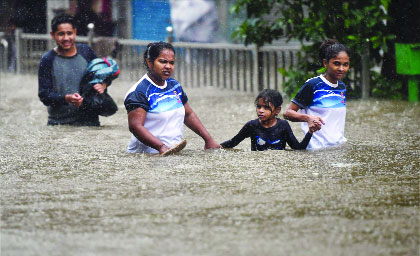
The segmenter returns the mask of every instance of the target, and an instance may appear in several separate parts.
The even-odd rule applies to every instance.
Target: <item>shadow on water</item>
[[[126,154],[125,150],[130,136],[122,99],[131,84],[116,80],[109,91],[121,108],[115,116],[101,119],[102,126],[98,128],[46,126],[46,109],[37,98],[37,78],[33,76],[16,76],[1,74],[0,100],[1,156],[1,250],[4,255],[169,255],[419,255],[419,198],[420,108],[418,104],[383,100],[348,101],[346,131],[347,143],[339,147],[317,151],[280,151],[250,152],[250,141],[244,141],[234,150],[203,151],[203,141],[190,130],[185,129],[186,148],[179,154],[164,158],[139,154]],[[254,95],[211,88],[187,88],[190,104],[216,140],[223,141],[235,135],[246,121],[255,118]],[[299,140],[303,137],[297,123],[290,123]]]

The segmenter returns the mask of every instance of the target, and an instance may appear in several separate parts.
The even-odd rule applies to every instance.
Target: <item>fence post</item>
[[[264,59],[263,52],[260,51],[258,47],[257,55],[258,73],[258,91],[261,91],[263,88],[264,90],[264,65],[263,61]]]
[[[15,40],[16,54],[16,73],[19,74],[21,73],[22,58],[21,55],[21,41],[22,29],[20,28],[16,28],[14,34],[15,32]]]
[[[263,56],[259,49],[261,49],[256,45],[254,45],[253,58],[254,59],[253,64],[253,70],[254,76],[253,74],[254,81],[252,82],[257,85],[256,87],[258,91],[260,91],[264,88],[263,73]],[[255,86],[251,87],[254,88],[254,87]]]
[[[88,44],[90,48],[91,46],[91,49],[93,45],[94,29],[94,25],[93,23],[89,23],[87,26],[89,31],[88,32]]]
[[[1,38],[0,41],[3,51],[4,52],[0,52],[1,60],[0,67],[0,71],[7,71],[10,65],[8,62],[8,47],[13,47],[8,45],[10,44],[5,39]]]
[[[166,42],[171,43],[175,42],[174,41],[173,31],[173,27],[172,26],[168,26],[166,27],[167,35]]]

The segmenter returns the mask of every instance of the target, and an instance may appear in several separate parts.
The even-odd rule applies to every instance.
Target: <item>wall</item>
[[[170,25],[170,7],[169,0],[132,0],[132,38],[135,39],[157,41],[164,41],[167,35],[166,27]]]

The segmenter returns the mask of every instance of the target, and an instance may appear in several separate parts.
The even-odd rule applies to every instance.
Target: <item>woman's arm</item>
[[[185,112],[185,117],[184,121],[185,125],[193,131],[198,135],[203,138],[205,142],[205,146],[204,149],[219,148],[221,148],[220,144],[219,144],[215,141],[214,140],[206,129],[190,106],[188,102],[184,104]]]
[[[130,132],[140,141],[144,144],[158,150],[160,154],[161,154],[170,149],[170,148],[152,134],[148,129],[144,127],[146,116],[146,111],[141,108],[136,108],[128,113],[128,124]]]
[[[320,116],[314,116],[297,112],[301,108],[296,104],[292,102],[291,102],[289,106],[283,115],[286,119],[295,122],[307,122],[310,130],[315,131],[317,131],[321,129],[321,124],[326,125]]]

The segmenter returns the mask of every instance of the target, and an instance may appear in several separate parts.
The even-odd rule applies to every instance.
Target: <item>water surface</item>
[[[249,140],[243,142],[233,150],[222,150],[203,152],[203,140],[186,128],[185,134],[188,144],[180,154],[163,158],[140,154],[127,154],[125,150],[130,137],[122,99],[132,83],[116,80],[109,91],[121,108],[113,117],[101,118],[102,126],[97,128],[59,126],[47,127],[47,110],[37,98],[37,77],[0,74],[0,127],[1,255],[419,255],[419,207],[420,105],[406,102],[380,100],[360,101],[348,101],[346,128],[347,143],[340,147],[317,151],[277,151],[251,152]],[[221,142],[234,136],[247,120],[255,119],[254,95],[211,88],[186,88],[191,105],[214,138]],[[290,123],[299,140],[303,138],[297,123]]]

